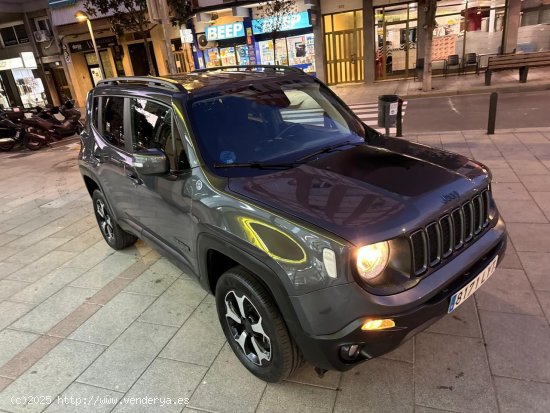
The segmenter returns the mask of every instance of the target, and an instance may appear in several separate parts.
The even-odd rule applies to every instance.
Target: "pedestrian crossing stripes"
[[[323,111],[320,107],[315,109],[285,109],[280,112],[285,121],[312,125],[323,126],[324,122]],[[364,123],[378,131],[384,133],[386,129],[378,127],[377,121],[378,119],[378,103],[364,103],[360,104],[348,105],[351,109]],[[403,101],[402,113],[404,118],[407,102]],[[390,135],[395,135],[396,131],[395,126],[390,129]]]

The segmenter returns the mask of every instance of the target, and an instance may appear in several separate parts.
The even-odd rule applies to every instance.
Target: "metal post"
[[[94,49],[100,70],[101,71],[102,79],[106,79],[105,72],[96,43],[94,33],[93,35],[93,31],[92,24],[90,18],[86,19],[91,38]]]
[[[402,111],[403,101],[400,97],[398,100],[398,109],[396,123],[396,137],[401,137],[403,136],[402,131]]]
[[[497,92],[493,92],[490,96],[490,100],[489,113],[488,121],[487,134],[491,135],[495,133],[496,116],[497,112],[498,93]]]

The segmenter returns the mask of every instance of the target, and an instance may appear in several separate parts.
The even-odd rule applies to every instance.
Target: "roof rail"
[[[282,65],[232,65],[230,66],[213,67],[207,68],[194,70],[193,72],[197,73],[213,71],[222,70],[234,69],[238,69],[250,71],[250,70],[258,68],[269,69],[276,71],[280,70],[281,71],[290,71],[302,74],[306,74],[300,69],[295,67]]]
[[[130,77],[119,77],[102,80],[97,83],[97,86],[104,86],[120,84],[126,83],[128,84],[132,83],[141,84],[145,83],[149,86],[153,86],[166,88],[178,92],[182,91],[186,91],[184,87],[177,82],[173,80],[165,78],[160,77],[148,76],[134,76]]]

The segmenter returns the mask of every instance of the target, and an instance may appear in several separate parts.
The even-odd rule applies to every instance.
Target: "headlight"
[[[389,254],[389,249],[388,242],[384,241],[379,243],[364,246],[358,249],[356,266],[360,276],[366,280],[371,280],[378,276],[385,268],[388,262]]]

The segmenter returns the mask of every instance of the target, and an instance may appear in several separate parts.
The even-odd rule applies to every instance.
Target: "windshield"
[[[207,164],[218,168],[232,164],[249,164],[290,163],[295,162],[329,146],[336,148],[339,144],[364,142],[365,130],[361,123],[354,117],[318,83],[278,83],[271,81],[261,85],[248,85],[240,89],[190,101],[189,111],[193,129],[197,137],[200,149]]]

